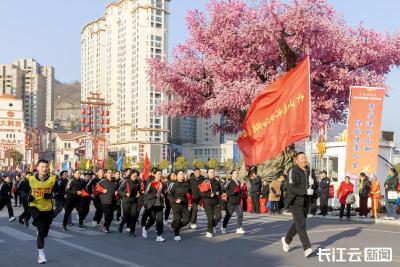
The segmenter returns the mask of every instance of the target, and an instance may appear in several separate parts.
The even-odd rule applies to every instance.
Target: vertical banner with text
[[[385,92],[385,88],[355,87],[351,87],[350,105],[348,123],[348,132],[346,154],[346,173],[352,175],[359,175],[359,172],[376,173],[377,169],[379,142],[381,134],[381,123],[383,103]]]

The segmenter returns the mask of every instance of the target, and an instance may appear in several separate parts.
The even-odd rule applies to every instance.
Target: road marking
[[[4,243],[5,241],[4,240],[0,240],[0,243]]]
[[[52,240],[60,243],[65,245],[87,253],[97,257],[99,257],[112,262],[126,266],[135,267],[144,267],[135,263],[124,260],[110,255],[99,252],[67,241],[66,240],[56,239],[53,238]]]
[[[95,236],[104,235],[103,233],[86,229],[80,229],[73,227],[68,227],[67,230],[73,232],[74,232],[85,235],[91,236]],[[61,228],[62,224],[61,222],[53,222],[52,224],[53,226]]]
[[[7,226],[1,226],[0,229],[0,231],[14,238],[24,241],[29,241],[36,240],[36,237],[25,233],[23,232]]]
[[[49,234],[47,234],[51,237],[58,238],[70,238],[74,236],[66,234],[59,232],[49,229]],[[31,228],[28,228],[28,229],[36,232],[37,230],[37,228],[35,227]]]

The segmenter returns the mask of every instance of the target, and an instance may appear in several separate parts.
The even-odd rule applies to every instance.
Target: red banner
[[[242,126],[243,131],[237,142],[244,155],[246,165],[254,165],[265,161],[275,156],[281,152],[290,144],[310,135],[310,84],[309,59],[308,57],[290,71],[264,89],[255,99],[250,107]]]
[[[346,155],[346,174],[352,176],[357,176],[361,172],[376,173],[378,159],[379,141],[381,134],[381,124],[383,101],[385,92],[385,88],[351,87],[350,105],[348,123]]]
[[[149,159],[147,154],[146,152],[144,163],[143,178],[145,180],[147,180],[150,175],[150,164]]]

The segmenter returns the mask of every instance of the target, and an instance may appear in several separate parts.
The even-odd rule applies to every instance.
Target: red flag
[[[143,178],[144,180],[148,180],[147,179],[150,175],[150,164],[149,159],[147,154],[146,152],[144,163]]]
[[[105,160],[103,159],[101,163],[101,169],[104,169],[105,167]]]
[[[75,161],[75,169],[73,170],[78,170],[79,162],[77,161]]]
[[[310,121],[311,117],[310,98],[310,74],[309,59],[308,57],[290,71],[264,89],[254,100],[249,109],[242,125],[243,131],[237,142],[244,155],[246,165],[254,165],[265,161],[275,156],[281,152],[290,144],[310,135]]]

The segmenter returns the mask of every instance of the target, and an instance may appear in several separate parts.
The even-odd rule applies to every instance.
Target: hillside
[[[57,80],[56,79],[55,86],[55,100],[54,98],[55,104],[56,104],[60,102],[67,102],[72,104],[80,101],[80,97],[81,83],[78,81],[73,82],[69,83],[64,83]]]

